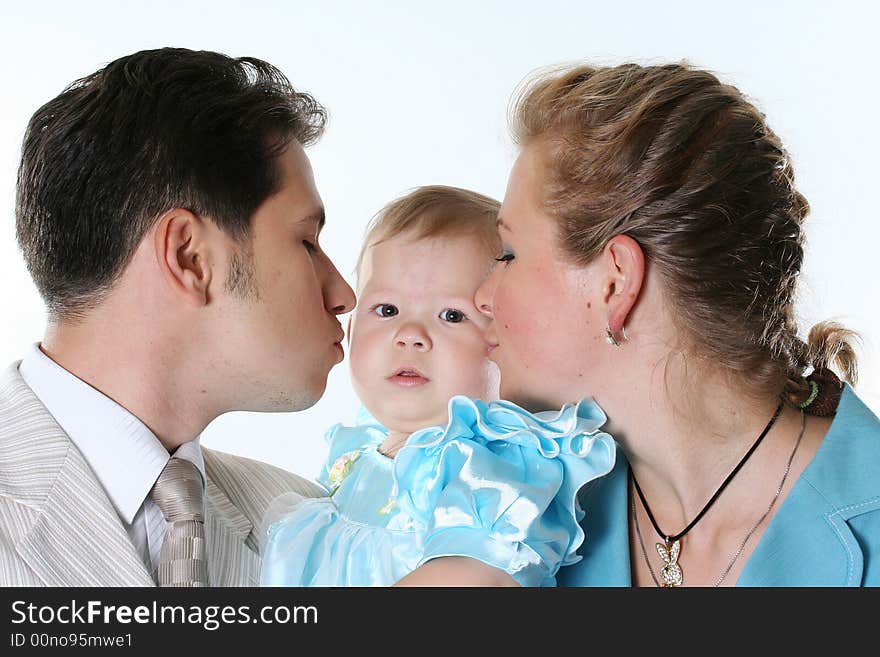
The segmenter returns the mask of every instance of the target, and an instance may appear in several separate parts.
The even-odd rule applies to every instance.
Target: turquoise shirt
[[[846,384],[834,420],[814,458],[802,473],[774,516],[740,574],[736,586],[880,586],[880,421]],[[580,499],[585,516],[581,523],[587,537],[579,553],[584,560],[560,570],[556,578],[560,586],[631,586],[627,481],[627,462],[622,450],[618,450],[617,464],[610,474],[587,484],[581,492]]]

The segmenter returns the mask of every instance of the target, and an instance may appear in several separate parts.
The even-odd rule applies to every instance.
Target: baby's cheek
[[[368,395],[377,384],[377,379],[381,377],[381,367],[375,356],[375,349],[368,337],[356,337],[352,341],[349,351],[349,367],[351,380],[359,396]]]
[[[497,398],[500,374],[499,376],[497,364],[488,360],[483,353],[472,353],[466,362],[461,363],[450,375],[456,381],[453,394],[462,394],[469,397],[487,400]]]
[[[480,379],[482,388],[479,397],[485,401],[490,401],[497,400],[500,395],[500,370],[497,364],[487,358],[484,362]]]

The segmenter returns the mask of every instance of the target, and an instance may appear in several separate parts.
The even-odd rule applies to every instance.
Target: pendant
[[[677,587],[682,586],[683,580],[683,574],[681,568],[677,562],[680,552],[680,541],[676,540],[670,544],[668,538],[665,543],[656,543],[655,546],[664,564],[660,572],[662,581],[664,587]]]

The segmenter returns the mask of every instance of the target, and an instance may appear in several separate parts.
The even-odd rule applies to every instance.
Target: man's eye
[[[459,323],[465,320],[467,317],[462,311],[455,309],[448,308],[443,310],[439,315],[439,318],[447,322],[454,323]]]
[[[307,240],[303,240],[303,244],[310,253],[314,253],[318,251],[316,244],[313,243]]]
[[[513,253],[508,252],[504,252],[501,256],[495,259],[497,262],[508,263],[516,258]]]
[[[378,304],[372,309],[376,314],[381,317],[392,317],[397,315],[399,311],[397,307],[391,304]]]

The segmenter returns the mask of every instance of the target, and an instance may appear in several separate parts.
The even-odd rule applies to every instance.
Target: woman
[[[581,493],[586,537],[580,563],[561,569],[559,584],[574,586],[880,585],[880,439],[880,420],[829,369],[835,364],[846,381],[856,382],[856,363],[849,330],[829,322],[812,328],[807,344],[798,338],[792,303],[803,258],[802,226],[809,205],[794,187],[793,171],[781,142],[742,95],[707,72],[678,65],[644,67],[627,65],[610,68],[577,67],[544,75],[528,84],[514,107],[514,132],[521,151],[512,170],[499,221],[504,248],[501,262],[477,293],[477,306],[491,318],[492,358],[501,366],[501,396],[535,411],[591,395],[609,416],[606,428],[620,444],[613,473],[588,485]]]

